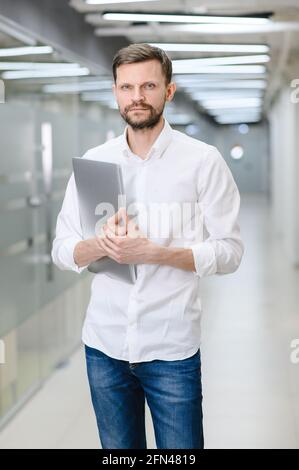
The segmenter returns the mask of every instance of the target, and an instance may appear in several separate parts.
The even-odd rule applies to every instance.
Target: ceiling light
[[[246,90],[240,89],[242,90],[230,90],[216,91],[210,90],[204,91],[206,90],[195,92],[190,89],[189,93],[193,99],[197,100],[212,99],[219,99],[223,98],[227,99],[242,98],[248,98],[253,97],[255,98],[263,96],[263,90]]]
[[[11,57],[15,56],[32,55],[49,54],[53,53],[53,48],[49,46],[43,46],[29,47],[25,46],[27,47],[5,48],[1,48],[0,51],[0,57]]]
[[[243,135],[248,133],[249,131],[249,126],[246,124],[240,124],[238,127],[238,129],[239,133],[243,134]]]
[[[112,81],[106,80],[101,81],[95,81],[75,83],[55,84],[49,84],[44,86],[42,90],[45,93],[77,93],[92,90],[111,89]]]
[[[206,80],[199,83],[198,80],[192,80],[184,82],[183,80],[175,80],[176,83],[185,89],[192,88],[193,90],[197,88],[198,90],[207,89],[265,89],[268,83],[264,80],[231,80],[226,82],[218,79],[217,80],[211,81]]]
[[[109,4],[126,3],[134,3],[143,2],[158,1],[156,0],[85,0],[85,3],[91,5],[102,5]]]
[[[64,63],[58,63],[52,62],[54,63],[24,62],[1,62],[0,60],[0,70],[39,70],[60,69],[60,68],[65,70],[70,69],[75,69],[80,67],[80,65],[79,64],[71,63],[72,64]]]
[[[269,33],[290,31],[299,32],[299,21],[272,21],[267,24],[256,25],[242,24],[183,24],[159,24],[159,34],[164,36],[172,34],[176,37],[182,37],[186,33],[192,35],[201,35],[200,40],[203,35],[210,35],[214,39],[218,36],[223,34],[232,35],[237,35],[238,40],[240,40],[240,36],[250,34],[255,39],[258,34],[267,34]],[[126,27],[99,27],[95,29],[95,35],[105,37],[115,35],[119,36],[124,35],[142,36],[152,34],[152,29],[150,25],[139,24]],[[90,14],[86,16],[86,21],[95,24],[102,23],[102,15],[96,14]]]
[[[269,47],[266,45],[242,44],[244,45],[236,44],[196,44],[166,43],[148,43],[151,45],[163,49],[164,51],[177,52],[201,52],[238,53],[265,53],[269,52]]]
[[[114,110],[118,109],[118,107],[117,103],[113,102],[109,102],[111,103],[108,103],[108,107],[111,109],[116,109]]]
[[[166,112],[165,114],[168,122],[173,125],[185,125],[190,124],[191,120],[192,121],[191,117],[187,114],[171,114]]]
[[[85,102],[94,102],[107,106],[112,109],[118,109],[118,106],[116,102],[111,94],[106,96],[95,93],[82,93],[80,96],[81,100]]]
[[[76,68],[70,69],[45,70],[34,70],[14,71],[4,72],[1,77],[6,80],[15,79],[20,79],[41,78],[64,77],[69,76],[82,76],[87,75],[90,73],[88,68]]]
[[[187,59],[173,60],[172,63],[174,67],[179,66],[185,67],[192,66],[209,66],[224,65],[247,64],[266,63],[270,61],[270,56],[265,54],[258,54],[260,55],[237,56],[229,57],[231,56],[221,57],[213,57],[205,58]]]
[[[243,107],[245,108],[240,107],[242,108],[220,108],[216,110],[207,110],[209,114],[210,115],[214,117],[215,119],[221,116],[232,116],[237,117],[245,115],[248,116],[248,115],[256,117],[257,116],[261,116],[262,112],[262,108],[251,107],[253,108]]]
[[[253,118],[254,117],[261,117],[262,113],[260,108],[254,109],[251,108],[247,109],[238,109],[234,111],[235,110],[225,110],[222,112],[218,114],[212,114],[212,115],[215,119],[230,118],[237,118],[239,119],[245,116]]]
[[[248,106],[259,106],[263,103],[261,98],[236,98],[228,99],[224,98],[222,99],[214,99],[202,100],[200,101],[201,103],[205,108],[212,109],[227,107],[233,107],[237,108],[243,106],[243,107]]]
[[[261,117],[259,116],[248,116],[244,115],[244,116],[237,117],[239,116],[231,117],[220,117],[215,119],[217,123],[222,124],[231,124],[250,123],[255,123],[261,120]]]
[[[230,153],[230,154],[232,158],[237,160],[242,158],[244,154],[244,150],[242,146],[240,145],[234,145],[231,150]]]
[[[236,34],[240,35],[245,34],[258,34],[289,31],[299,31],[299,21],[270,21],[266,24],[255,25],[251,24],[178,24],[176,25],[160,26],[164,33],[168,32],[182,33],[215,35],[228,34]]]
[[[192,136],[196,136],[200,131],[200,127],[196,124],[188,124],[185,130],[188,135]]]
[[[261,107],[251,106],[253,107],[248,106],[232,107],[227,106],[227,107],[220,108],[214,109],[205,109],[205,112],[209,114],[211,116],[216,117],[214,118],[224,115],[232,115],[237,116],[246,114],[254,115],[254,116],[263,114],[262,113],[262,109]]]
[[[106,100],[110,101],[114,98],[112,93],[110,92],[85,92],[81,94],[81,98],[84,100]]]
[[[266,70],[265,66],[261,65],[247,65],[233,66],[235,65],[227,66],[201,66],[188,65],[188,67],[183,65],[175,64],[173,68],[173,73],[188,74],[192,73],[203,74],[218,74],[222,73],[235,74],[263,74]]]
[[[268,78],[266,73],[254,74],[254,75],[246,73],[233,74],[225,73],[222,74],[221,77],[216,74],[210,74],[208,73],[204,74],[190,73],[188,74],[174,74],[173,79],[176,83],[180,84],[185,83],[196,82],[197,84],[210,83],[229,82],[237,80],[246,80],[251,81],[259,79],[264,81]]]
[[[157,13],[129,13],[109,12],[102,15],[103,19],[108,20],[117,21],[140,22],[147,22],[194,23],[221,24],[252,25],[259,25],[268,23],[270,21],[268,18],[256,17],[220,16],[191,15],[155,14]]]

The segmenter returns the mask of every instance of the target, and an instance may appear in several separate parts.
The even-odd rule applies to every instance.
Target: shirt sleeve
[[[53,242],[51,255],[54,263],[60,270],[71,270],[80,273],[88,266],[79,267],[75,262],[73,255],[74,249],[77,243],[83,240],[79,211],[78,198],[73,172],[68,182],[62,206],[57,218],[55,238]]]
[[[199,277],[203,277],[215,274],[227,274],[236,271],[240,264],[244,250],[244,246],[240,234],[240,229],[238,223],[238,217],[240,206],[240,195],[236,184],[229,168],[225,161],[219,152],[215,147],[211,146],[200,169],[200,175],[198,183],[198,187],[199,197],[198,201],[201,205],[203,213],[203,223],[208,236],[204,241],[191,246],[193,254],[196,273]]]

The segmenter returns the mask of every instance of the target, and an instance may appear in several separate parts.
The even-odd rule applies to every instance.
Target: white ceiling
[[[267,108],[279,87],[286,68],[299,58],[299,0],[207,0],[201,2],[197,0],[167,0],[127,3],[95,5],[89,5],[83,0],[70,0],[70,6],[85,16],[85,20],[93,26],[96,35],[105,37],[124,36],[131,43],[154,42],[209,43],[266,44],[270,46],[271,61],[267,64],[268,82],[264,103]],[[232,34],[231,29],[225,33],[218,31],[212,32],[204,32],[202,27],[200,32],[191,32],[183,25],[164,23],[147,23],[140,24],[116,21],[108,21],[101,18],[101,12],[120,12],[167,13],[227,15],[249,15],[271,13],[272,24],[271,28],[262,26],[250,33],[246,33],[244,28]],[[214,53],[168,52],[172,60],[184,58],[207,57],[219,55]],[[221,56],[232,54],[223,54]]]
[[[111,36],[126,36],[129,42],[148,42],[152,41],[171,42],[209,42],[250,43],[268,43],[273,51],[281,49],[281,37],[285,28],[278,32],[265,32],[250,34],[211,34],[180,32],[174,24],[162,24],[132,25],[128,23],[103,20],[99,14],[106,11],[141,12],[153,13],[157,12],[194,14],[235,15],[256,14],[268,12],[273,12],[273,19],[279,23],[287,21],[299,21],[299,0],[208,0],[201,2],[197,0],[164,0],[143,2],[96,5],[89,5],[83,0],[70,0],[70,6],[85,16],[85,20],[93,25],[98,34],[103,34]],[[289,46],[291,50],[299,49],[299,32],[293,32]],[[174,57],[180,57],[179,53]]]
[[[111,10],[111,11],[120,9],[128,11],[134,11],[138,9],[140,11],[167,11],[171,12],[178,11],[185,13],[225,14],[238,14],[255,13],[274,10],[278,12],[283,12],[292,9],[299,14],[299,6],[297,0],[250,0],[246,1],[242,0],[207,0],[203,1],[193,0],[171,0],[143,1],[132,3],[97,5],[89,5],[83,0],[71,0],[70,4],[79,11],[83,13],[85,12]]]
[[[267,65],[268,78],[267,87],[264,98],[264,108],[268,107],[280,86],[286,71],[299,61],[299,0],[208,0],[201,2],[197,0],[164,0],[102,5],[87,5],[84,0],[69,0],[70,7],[76,10],[94,29],[96,35],[104,35],[113,38],[117,36],[124,36],[129,43],[144,42],[206,43],[267,44],[270,48],[271,61]],[[187,32],[184,24],[154,23],[137,24],[102,20],[101,13],[106,11],[138,12],[151,13],[157,12],[191,14],[238,15],[272,13],[270,30],[263,26],[251,33],[245,33],[244,28],[232,34],[231,30],[225,33],[219,31],[217,26],[213,33],[205,32],[201,27],[199,31]],[[221,56],[238,54],[226,53],[167,52],[172,60],[186,58]],[[0,33],[0,47],[11,47],[19,45],[16,40]],[[47,57],[47,61],[62,59],[54,55]],[[46,60],[42,57],[31,57],[35,62]],[[32,60],[28,56],[26,60]]]

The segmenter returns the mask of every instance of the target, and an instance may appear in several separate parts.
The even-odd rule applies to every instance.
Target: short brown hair
[[[124,64],[128,64],[146,61],[151,60],[157,60],[161,63],[163,75],[165,76],[167,86],[171,82],[172,76],[172,64],[170,59],[166,53],[162,49],[150,45],[145,43],[140,43],[138,44],[132,44],[126,47],[119,50],[116,54],[113,59],[112,66],[114,81],[116,82],[117,74],[117,69],[120,65]]]

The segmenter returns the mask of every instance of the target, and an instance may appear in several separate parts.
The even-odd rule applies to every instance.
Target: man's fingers
[[[127,223],[127,215],[126,208],[124,207],[122,207],[111,217],[107,220],[107,224],[110,225],[120,225],[120,226],[128,224]]]
[[[107,237],[103,239],[103,241],[106,245],[107,246],[111,249],[115,251],[115,248],[117,248],[117,246],[114,242],[112,237],[111,239]]]
[[[111,225],[115,225],[117,222],[118,216],[117,214],[119,213],[116,213],[108,219],[107,220],[107,224]]]
[[[107,256],[108,256],[114,260],[117,261],[115,252],[114,251],[109,245],[108,242],[110,241],[106,238],[104,239],[99,239],[99,242],[103,250],[106,252]]]
[[[132,220],[130,220],[128,224],[127,236],[131,238],[145,237],[144,236],[144,235],[140,230],[138,225]]]
[[[117,225],[112,226],[108,225],[106,226],[109,231],[108,233],[112,236],[113,233],[114,235],[115,236],[125,236],[127,232],[127,229],[125,225],[123,226],[121,226],[117,224]]]
[[[125,207],[121,207],[117,213],[117,223],[121,225],[126,224],[128,216],[127,215],[126,209]]]
[[[117,231],[116,226],[110,226],[106,224],[106,225],[103,226],[103,231],[105,238],[107,235],[111,237],[111,238],[116,236],[117,235]]]
[[[113,238],[118,237],[125,236],[126,234],[126,232],[125,227],[120,227],[119,225],[113,226],[105,225],[103,228],[103,233],[113,239]]]

